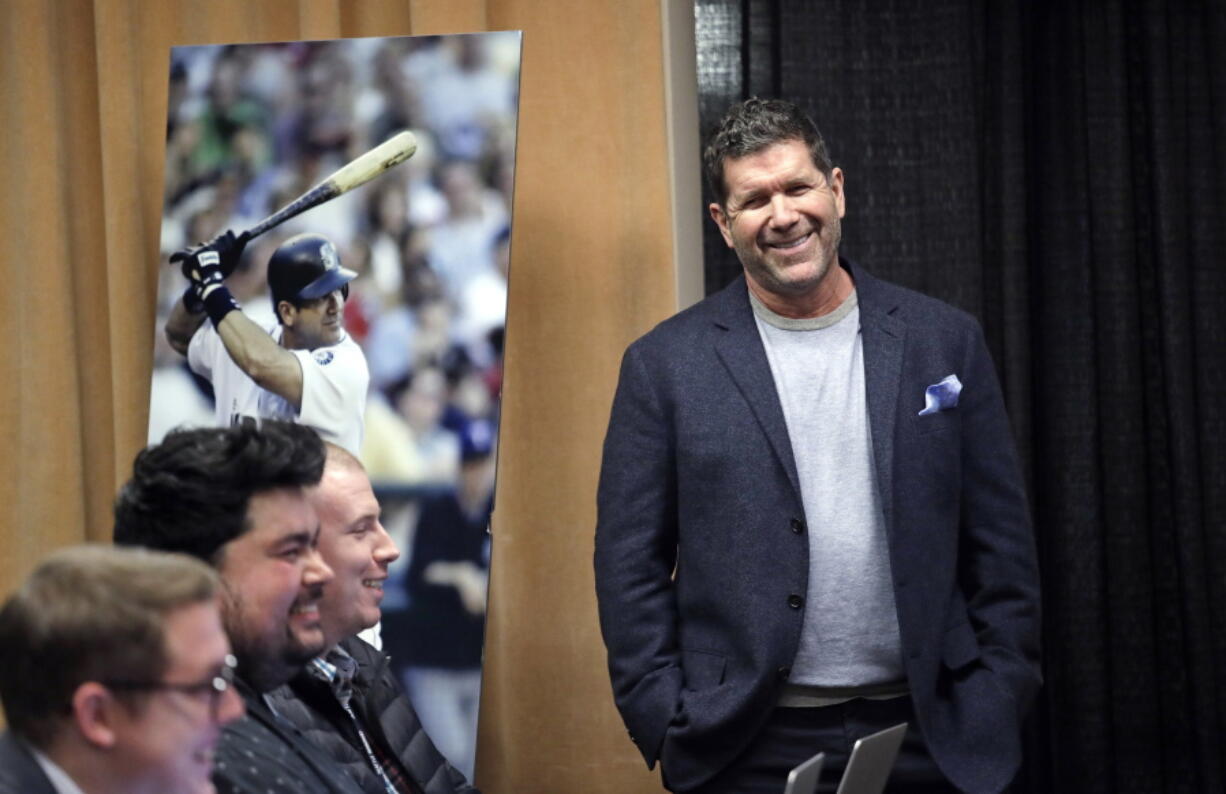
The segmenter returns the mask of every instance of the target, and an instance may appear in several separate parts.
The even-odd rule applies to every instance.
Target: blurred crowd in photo
[[[384,522],[400,549],[383,602],[382,638],[438,748],[471,778],[489,557],[488,521],[492,505],[510,248],[520,37],[510,33],[175,48],[171,61],[160,261],[229,229],[240,233],[289,202],[355,157],[406,128],[414,133],[419,147],[412,159],[357,189],[297,217],[250,242],[227,285],[248,316],[269,327],[276,323],[266,284],[267,259],[282,241],[303,231],[323,234],[335,243],[342,265],[357,272],[344,307],[344,329],[364,350],[371,376],[361,456],[383,508]],[[193,374],[161,336],[166,318],[187,284],[177,268],[166,265],[160,282],[148,443],[158,443],[170,428],[214,424],[211,386]]]

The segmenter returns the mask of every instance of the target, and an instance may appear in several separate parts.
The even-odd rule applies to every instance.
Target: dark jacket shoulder
[[[845,265],[853,275],[862,306],[867,303],[869,309],[893,314],[909,324],[923,324],[939,328],[950,327],[961,332],[978,326],[978,321],[968,312],[943,301],[910,288],[877,278],[854,262],[845,261]]]
[[[400,772],[425,794],[479,794],[458,771],[446,761],[425,732],[416,713],[391,669],[388,656],[359,638],[353,637],[342,641],[341,646],[358,664],[351,704],[370,740],[378,743],[401,763]],[[269,696],[278,714],[298,729],[313,744],[321,749],[358,781],[364,791],[380,794],[384,791],[381,781],[372,768],[350,719],[339,706],[328,685],[303,671],[288,684],[275,690]]]
[[[55,794],[55,790],[30,752],[22,743],[7,730],[0,734],[0,794]]]
[[[223,729],[216,751],[213,779],[218,794],[358,794],[362,791],[348,774],[330,758],[324,757],[292,726],[271,711],[260,695],[240,680],[236,680],[235,687],[244,701],[247,714]]]

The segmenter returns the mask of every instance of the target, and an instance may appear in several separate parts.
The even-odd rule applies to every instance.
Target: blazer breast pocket
[[[912,427],[917,435],[928,435],[936,433],[945,433],[956,432],[959,426],[960,418],[957,407],[926,415],[916,415],[911,418]]]

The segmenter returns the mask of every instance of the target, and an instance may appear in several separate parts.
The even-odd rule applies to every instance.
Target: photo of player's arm
[[[175,48],[172,58],[161,257],[163,262],[149,439],[152,444],[175,426],[228,425],[248,419],[275,418],[303,423],[363,459],[372,453],[364,443],[370,410],[396,424],[386,407],[401,380],[440,362],[449,377],[449,396],[463,392],[456,383],[482,377],[496,403],[498,340],[490,335],[505,315],[505,268],[497,266],[499,235],[508,233],[518,42],[511,34]],[[412,462],[380,440],[374,468],[408,481],[450,482],[459,466],[455,453],[438,465]],[[493,413],[481,406],[465,415]]]
[[[234,424],[244,417],[281,418],[309,425],[325,438],[357,454],[361,445],[369,375],[363,351],[343,330],[343,311],[349,284],[358,274],[341,266],[335,245],[321,234],[298,234],[280,245],[268,261],[268,286],[278,324],[268,329],[245,315],[224,282],[235,269],[246,241],[229,230],[201,248],[175,254],[190,285],[180,300],[175,304],[164,326],[170,347],[186,357],[192,371],[213,383],[217,423]]]
[[[169,316],[164,329],[171,348],[187,357],[192,371],[214,384],[218,422],[232,424],[247,416],[281,418],[306,424],[326,438],[358,455],[364,430],[363,417],[369,374],[362,351],[343,331],[343,311],[349,284],[358,274],[340,266],[336,246],[323,235],[305,233],[292,237],[276,249],[268,263],[268,284],[277,321],[276,328],[264,329],[245,315],[225,284],[250,239],[307,210],[362,185],[409,158],[417,149],[414,136],[405,130],[362,155],[254,227],[236,236],[231,229],[193,250],[178,250],[169,260],[180,263],[189,285]],[[206,315],[212,327],[201,332]]]

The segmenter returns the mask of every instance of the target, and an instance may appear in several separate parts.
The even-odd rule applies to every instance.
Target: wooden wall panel
[[[658,776],[647,772],[614,709],[596,615],[591,561],[599,455],[621,353],[630,340],[675,310],[659,11],[656,2],[590,3],[576,14],[569,3],[536,1],[491,4],[491,25],[525,30],[511,265],[507,370],[494,531],[494,552],[478,764],[480,783],[492,791],[658,792]],[[526,752],[522,735],[539,737],[540,751]]]
[[[78,367],[77,330],[91,325],[92,311],[77,305],[72,259],[72,231],[85,231],[79,216],[88,200],[75,188],[78,178],[97,195],[97,131],[84,153],[73,150],[87,136],[73,132],[73,123],[88,123],[80,107],[69,107],[81,96],[70,88],[70,69],[91,58],[91,36],[81,37],[81,25],[63,25],[65,5],[23,2],[0,5],[0,68],[4,77],[0,102],[4,132],[0,137],[7,188],[3,193],[0,229],[4,284],[0,292],[0,330],[4,340],[5,374],[0,399],[6,454],[0,464],[0,497],[3,501],[3,541],[0,545],[0,584],[5,592],[49,550],[83,539],[86,516],[85,470],[80,403],[82,381]],[[93,67],[85,66],[87,82]]]

